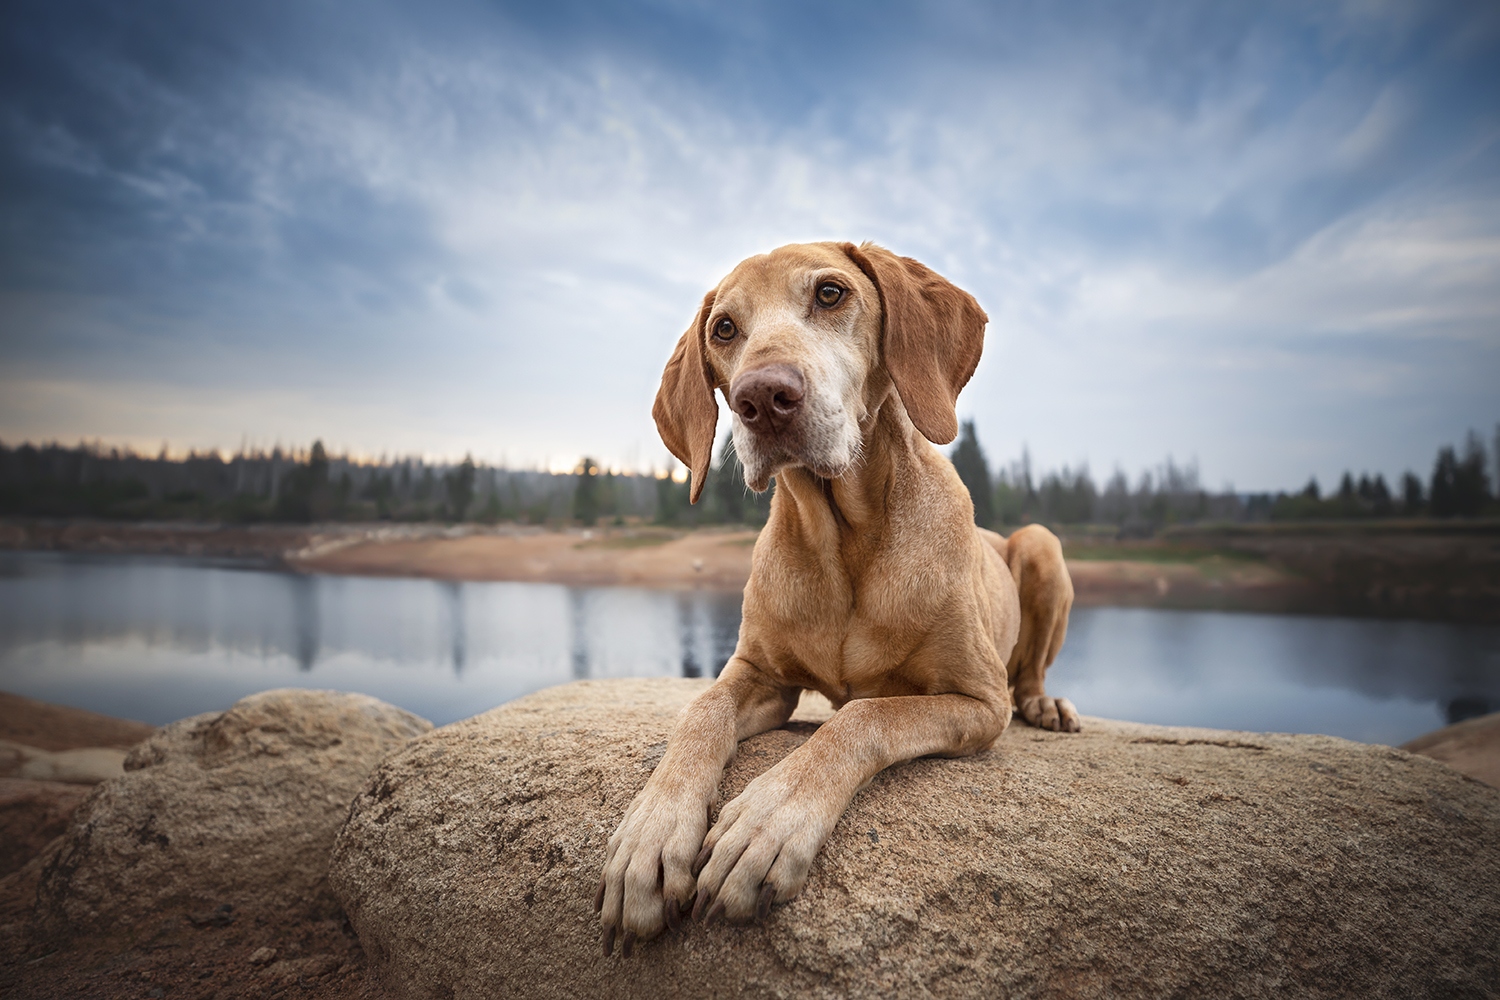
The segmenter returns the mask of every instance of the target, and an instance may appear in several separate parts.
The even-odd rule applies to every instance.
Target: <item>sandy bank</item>
[[[706,529],[677,533],[660,529],[613,529],[600,531],[487,533],[445,538],[372,540],[315,550],[288,559],[290,565],[304,572],[393,576],[416,576],[447,580],[548,582],[575,585],[615,585],[678,589],[741,590],[749,578],[755,531]],[[1261,562],[1208,560],[1191,564],[1122,560],[1074,560],[1069,563],[1080,606],[1112,605],[1253,610],[1294,610],[1307,585],[1300,579]]]
[[[101,747],[128,749],[152,734],[157,728],[141,722],[116,718],[80,709],[61,706],[6,692],[0,690],[0,739],[48,751],[64,751],[82,748]]]
[[[648,529],[554,532],[521,530],[444,538],[373,540],[289,558],[292,567],[309,572],[394,576],[414,576],[448,580],[541,582],[597,586],[613,585],[681,589],[741,590],[748,578],[756,531],[704,529],[687,533]]]

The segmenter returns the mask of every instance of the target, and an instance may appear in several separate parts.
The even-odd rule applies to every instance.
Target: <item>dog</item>
[[[1057,537],[1036,525],[1004,537],[975,525],[971,497],[951,463],[934,448],[957,436],[956,398],[978,364],[988,317],[972,297],[923,265],[873,244],[830,243],[789,245],[743,261],[707,295],[667,363],[652,413],[664,443],[690,470],[692,503],[703,490],[717,428],[716,389],[730,406],[734,447],[751,490],[775,487],[768,521],[754,547],[738,645],[715,683],[679,714],[663,757],[610,838],[596,901],[606,957],[619,936],[626,957],[634,944],[691,919],[749,922],[800,892],[817,852],[856,793],[890,765],[923,756],[963,757],[989,748],[1008,726],[1014,706],[1031,725],[1078,732],[1079,716],[1069,700],[1047,696],[1043,681],[1064,640],[1073,592]],[[753,781],[709,823],[722,773],[739,741],[786,723],[805,688],[823,693],[837,710],[803,745]]]

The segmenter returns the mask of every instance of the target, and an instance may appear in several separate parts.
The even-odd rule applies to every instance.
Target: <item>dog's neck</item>
[[[823,548],[831,544],[841,549],[878,547],[890,523],[909,523],[892,517],[892,505],[900,501],[891,486],[904,475],[913,474],[918,460],[917,448],[928,448],[893,389],[888,398],[872,411],[867,425],[863,428],[861,458],[842,475],[831,479],[821,477],[801,465],[782,469],[776,475],[776,500],[782,517],[794,519],[801,535]]]

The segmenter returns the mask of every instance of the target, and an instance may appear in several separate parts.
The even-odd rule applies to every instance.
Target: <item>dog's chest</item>
[[[816,688],[848,698],[897,693],[916,693],[900,668],[925,644],[945,615],[953,583],[939,567],[925,579],[912,579],[912,574],[890,571],[890,567],[915,565],[911,560],[895,560],[854,575],[842,560],[790,559],[759,560],[746,591],[740,644],[756,664],[775,673],[788,683]]]

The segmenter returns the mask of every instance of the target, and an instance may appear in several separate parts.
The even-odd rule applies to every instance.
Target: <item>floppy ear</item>
[[[705,296],[693,322],[682,336],[666,366],[652,412],[660,435],[668,450],[688,467],[691,473],[690,503],[697,503],[704,487],[713,448],[718,410],[713,394],[714,378],[706,360],[703,343],[704,327],[715,298],[715,290]]]
[[[947,444],[957,436],[956,397],[975,371],[981,355],[987,317],[974,298],[922,264],[867,242],[861,246],[843,244],[845,252],[876,286],[882,310],[882,350],[885,363],[910,418],[921,433],[935,444]]]

